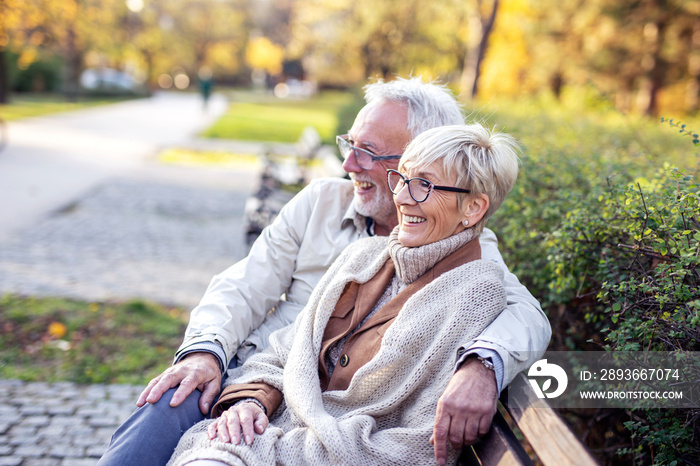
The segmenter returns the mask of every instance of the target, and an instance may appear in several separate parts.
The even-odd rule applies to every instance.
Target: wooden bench
[[[485,466],[500,465],[526,465],[541,464],[545,466],[565,466],[569,465],[592,466],[599,464],[554,409],[544,400],[537,397],[524,374],[520,372],[500,399],[501,408],[506,411],[536,457],[537,462],[533,462],[523,445],[499,411],[494,418],[490,432],[477,444],[470,448],[463,449],[458,465],[462,466],[480,464]]]

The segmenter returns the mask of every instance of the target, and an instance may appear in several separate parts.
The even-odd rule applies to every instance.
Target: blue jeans
[[[134,412],[117,430],[112,438],[108,449],[99,461],[97,466],[136,466],[141,465],[148,466],[165,465],[169,460],[182,435],[193,425],[204,419],[198,404],[201,394],[200,390],[195,390],[187,397],[185,401],[175,408],[171,407],[169,403],[176,389],[174,388],[167,391],[156,404],[148,403]]]

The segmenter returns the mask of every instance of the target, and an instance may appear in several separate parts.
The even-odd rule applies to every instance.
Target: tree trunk
[[[560,100],[561,98],[562,89],[564,84],[564,76],[562,71],[558,70],[551,76],[550,81],[550,88],[553,94],[557,100]]]
[[[0,104],[5,104],[9,103],[10,99],[10,85],[9,72],[7,62],[7,56],[5,48],[0,48]]]
[[[647,23],[644,28],[645,48],[646,52],[642,59],[642,67],[645,73],[640,86],[638,97],[638,104],[646,116],[656,116],[658,112],[658,94],[665,82],[665,64],[661,55],[661,51],[665,33],[665,22],[660,19],[655,22]]]
[[[155,75],[154,54],[148,50],[144,49],[141,51],[144,58],[146,65],[146,86],[149,93],[150,94],[158,89],[157,78]]]
[[[688,57],[688,68],[689,78],[686,89],[685,109],[689,113],[694,113],[700,109],[700,22],[696,22],[693,28],[693,32],[690,41],[690,51]]]
[[[64,89],[68,101],[75,102],[78,100],[79,92],[79,82],[82,69],[83,56],[78,46],[75,28],[75,24],[69,26],[66,48],[66,71]]]
[[[481,65],[485,56],[489,38],[494,25],[499,5],[499,0],[493,0],[492,9],[487,18],[483,17],[481,12],[482,0],[478,0],[476,10],[469,15],[470,42],[468,48],[461,79],[461,94],[468,99],[473,99],[478,93],[478,89]]]

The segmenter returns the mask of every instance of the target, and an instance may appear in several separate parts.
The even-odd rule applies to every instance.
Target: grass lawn
[[[122,303],[106,303],[86,302],[64,299],[20,297],[8,295],[0,298],[0,378],[15,378],[31,381],[68,381],[80,383],[125,383],[143,385],[170,365],[174,353],[181,343],[185,328],[187,313],[183,310],[137,301]]]
[[[128,100],[128,97],[81,97],[78,102],[68,102],[65,96],[58,94],[21,94],[11,94],[11,100],[9,104],[0,104],[0,117],[6,120],[14,120],[23,118],[73,110],[77,110],[96,106]]]
[[[229,95],[231,102],[228,112],[210,128],[203,133],[204,137],[291,143],[296,141],[306,126],[313,126],[319,133],[325,144],[334,144],[339,125],[345,108],[357,106],[354,94],[347,92],[327,91],[308,99],[279,99],[267,94],[238,91],[232,91]]]
[[[245,166],[254,167],[260,167],[260,160],[258,156],[254,154],[237,154],[213,151],[201,151],[189,149],[173,148],[169,148],[159,153],[158,160],[163,163],[190,166],[203,166],[234,167],[241,168]]]

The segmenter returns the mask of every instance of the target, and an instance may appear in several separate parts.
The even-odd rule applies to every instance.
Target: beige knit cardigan
[[[459,348],[478,335],[506,306],[506,294],[502,284],[503,272],[497,265],[483,260],[473,261],[444,273],[413,295],[406,303],[383,337],[381,348],[373,359],[357,371],[347,390],[321,392],[318,371],[319,353],[325,327],[346,284],[350,282],[365,283],[377,273],[389,256],[386,238],[375,237],[357,241],[338,258],[316,287],[306,307],[293,324],[272,334],[267,350],[250,358],[239,371],[235,383],[266,382],[284,393],[284,403],[270,416],[270,424],[262,435],[256,435],[252,445],[234,445],[209,439],[205,431],[212,420],[201,421],[184,435],[168,465],[182,466],[195,459],[217,459],[231,465],[329,465],[434,464],[433,448],[430,444],[437,402],[451,378]],[[456,461],[457,453],[449,448],[448,465]]]

